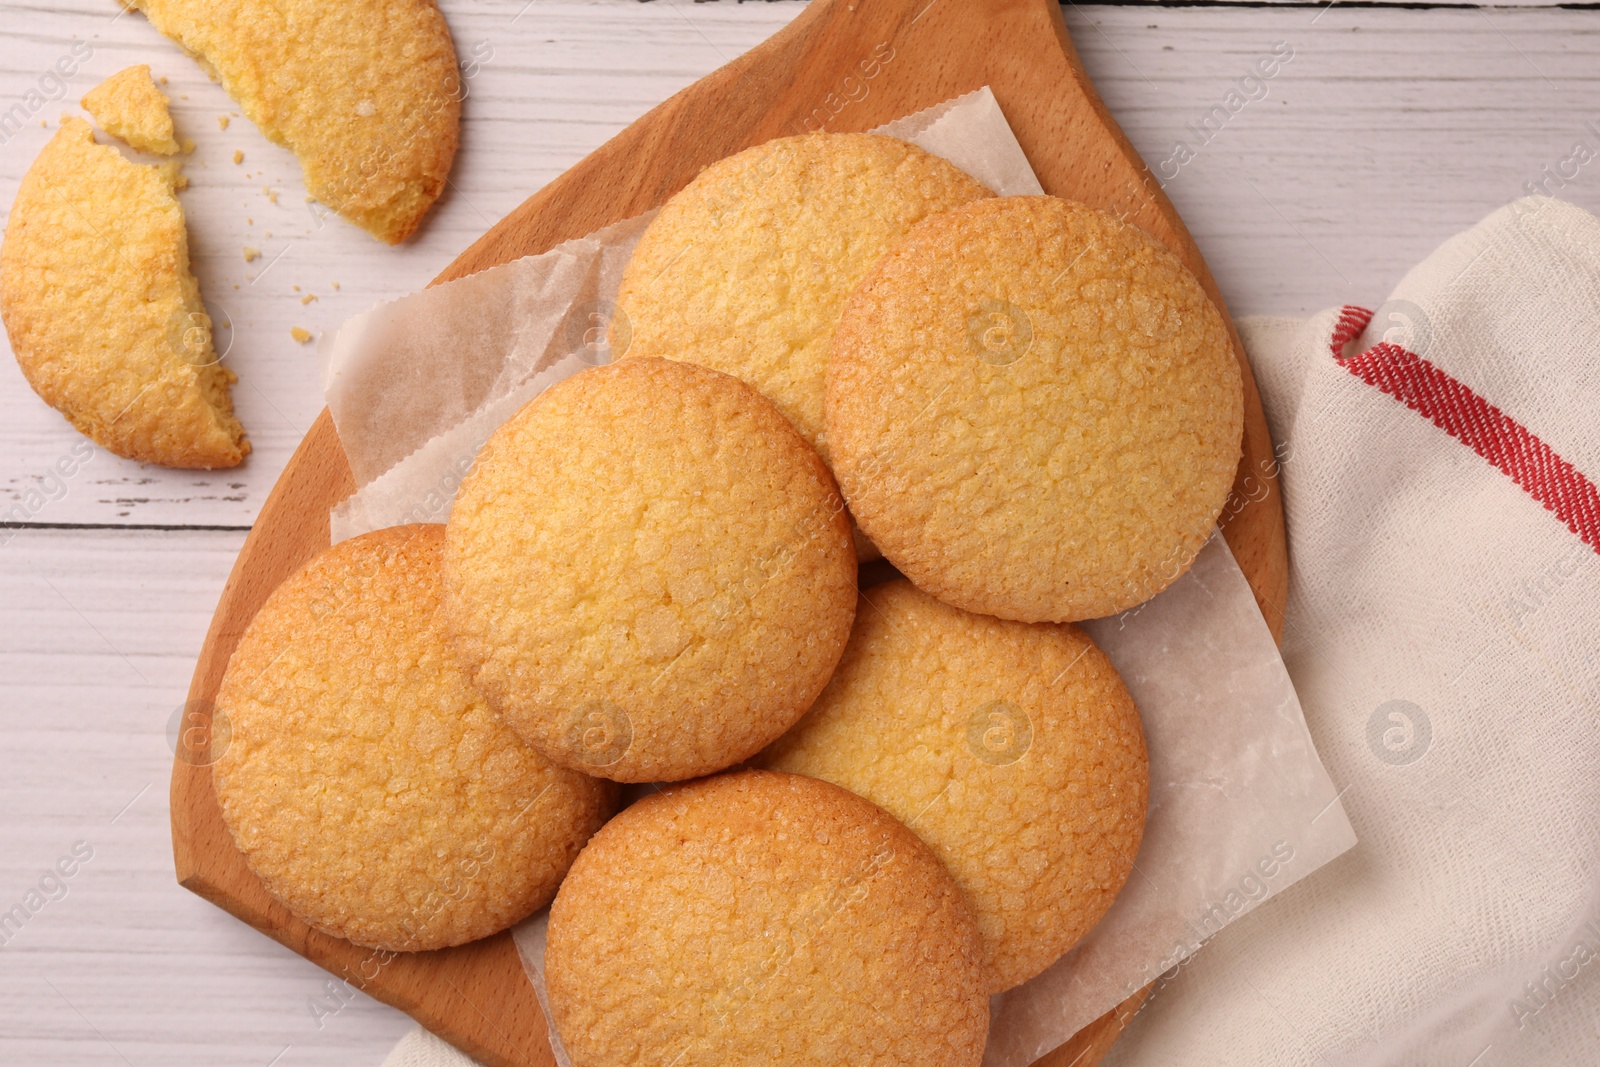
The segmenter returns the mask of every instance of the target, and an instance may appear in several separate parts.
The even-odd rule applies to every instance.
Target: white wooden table
[[[221,131],[216,118],[237,109],[173,44],[107,0],[3,1],[0,46],[0,111],[55,95],[2,145],[0,200],[8,209],[20,178],[62,111],[105,75],[139,61],[168,77],[180,133],[197,141],[184,196],[197,272],[216,317],[233,325],[227,359],[240,376],[234,397],[256,449],[242,469],[208,475],[142,467],[99,451],[65,478],[56,467],[81,439],[28,390],[12,359],[0,359],[0,671],[0,1064],[376,1065],[410,1023],[386,1007],[358,998],[328,1018],[324,973],[175,886],[167,827],[168,723],[182,699],[204,630],[235,553],[289,454],[322,406],[313,349],[290,340],[291,326],[327,331],[370,304],[420,287],[494,220],[655,103],[776,31],[802,9],[798,3],[442,0],[463,60],[475,61],[452,185],[416,240],[395,251],[307,207],[296,164],[240,118]],[[1160,170],[1236,313],[1305,313],[1344,301],[1377,305],[1405,270],[1440,242],[1541,179],[1565,198],[1600,211],[1600,161],[1571,164],[1575,143],[1600,151],[1600,10],[1342,7],[1292,3],[1273,7],[1067,6],[1066,18],[1094,81],[1147,162]],[[1211,111],[1275,45],[1294,57],[1225,124]],[[44,74],[78,40],[93,52],[63,88]],[[75,848],[93,856],[36,897],[44,873]],[[20,926],[3,924],[14,904],[32,912]]]

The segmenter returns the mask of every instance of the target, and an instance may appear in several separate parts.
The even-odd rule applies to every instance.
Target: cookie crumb
[[[318,299],[316,295],[308,292],[301,300],[302,305],[306,305],[317,300]]]
[[[293,326],[290,332],[293,339],[300,344],[305,344],[312,340],[313,335],[310,332],[299,326]]]
[[[195,148],[195,142],[189,138],[184,138],[181,143],[181,150],[183,154],[189,154],[193,152]]]
[[[218,116],[217,120],[219,129],[226,130],[229,126],[230,119],[226,114]]]
[[[242,164],[244,157],[244,153],[240,150],[235,150],[232,158],[235,165]]]
[[[259,249],[252,246],[244,246],[242,250],[243,256],[245,262],[252,262],[257,259],[260,255]]]

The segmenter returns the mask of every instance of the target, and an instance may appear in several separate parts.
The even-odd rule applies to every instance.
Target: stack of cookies
[[[1146,233],[1090,207],[1049,197],[998,197],[942,159],[885,136],[817,134],[771,141],[712,165],[666,204],[638,245],[618,297],[616,360],[552,386],[494,433],[462,487],[448,525],[382,529],[330,548],[273,594],[239,643],[216,703],[232,732],[213,769],[222,811],[243,853],[271,891],[306,922],[365,946],[423,951],[486,936],[551,903],[546,973],[552,1021],[575,1066],[816,1063],[977,1065],[986,1045],[989,997],[1039,975],[1100,921],[1129,875],[1144,832],[1149,770],[1138,711],[1113,665],[1073,622],[1125,610],[1158,593],[1187,569],[1222,509],[1241,448],[1242,384],[1223,319],[1194,277]],[[617,813],[624,783],[666,783]]]

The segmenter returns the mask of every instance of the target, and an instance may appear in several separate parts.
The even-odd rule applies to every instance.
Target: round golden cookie
[[[232,837],[268,890],[308,924],[358,944],[397,951],[427,950],[461,944],[507,928],[549,901],[578,851],[614,808],[616,786],[553,765],[494,716],[453,658],[437,620],[442,594],[442,526],[414,525],[376,531],[332,546],[283,583],[258,611],[233,653],[216,699],[211,757],[216,794]]]
[[[356,0],[332,4],[311,0],[129,0],[128,6],[144,11],[153,26],[194,56],[270,140],[291,150],[301,162],[309,194],[388,244],[399,243],[412,233],[445,186],[458,144],[460,106],[467,93],[448,26],[434,0]],[[474,68],[485,58],[475,49],[468,66]]]
[[[171,467],[209,469],[235,467],[251,449],[228,395],[234,373],[221,364],[212,342],[212,325],[191,270],[183,210],[174,193],[180,181],[175,164],[148,166],[130,162],[115,147],[97,144],[88,122],[69,117],[37,157],[20,184],[0,250],[0,308],[14,354],[32,389],[79,431],[119,456]]]
[[[464,482],[449,519],[446,570],[451,631],[479,689],[520,733],[558,763],[622,782],[667,781],[703,775],[745,759],[790,727],[824,687],[847,640],[855,604],[855,559],[842,501],[823,462],[771,403],[736,378],[692,364],[637,358],[586,370],[539,394],[490,438]]]
[[[1140,229],[1082,204],[1042,196],[989,199],[927,220],[874,267],[847,303],[832,350],[827,377],[827,414],[834,469],[855,519],[888,559],[918,586],[957,607],[1022,621],[1072,621],[1116,613],[1151,598],[1189,568],[1225,503],[1239,458],[1243,415],[1242,377],[1223,317],[1181,262]]]
[[[765,1067],[776,1064],[945,1067],[980,1064],[989,1024],[979,939],[969,907],[947,871],[913,833],[867,801],[823,781],[755,770],[685,784],[636,802],[600,831],[578,858],[550,910],[545,968],[552,1020],[575,1067]]]
[[[641,239],[625,271],[616,305],[632,332],[626,354],[692,361],[737,376],[767,395],[827,460],[828,450],[824,424],[824,374],[828,350],[846,297],[875,261],[925,217],[992,194],[985,186],[948,162],[907,142],[872,134],[816,133],[770,140],[712,164],[664,205]]]
[[[1142,838],[1148,798],[1148,763],[1139,715],[1119,675],[1091,640],[1073,625],[1016,623],[957,610],[898,580],[864,592],[850,643],[833,680],[807,716],[759,758],[762,766],[824,778],[871,800],[909,825],[946,864],[974,907],[983,937],[988,992],[999,993],[1037,975],[1073,946],[1106,913],[1130,872]]]

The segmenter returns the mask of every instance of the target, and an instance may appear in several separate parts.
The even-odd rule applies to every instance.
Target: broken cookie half
[[[142,165],[128,161],[115,147],[97,144],[87,121],[69,117],[23,177],[0,250],[0,309],[17,361],[34,390],[79,430],[117,455],[170,467],[211,469],[236,466],[250,450],[228,393],[235,374],[221,365],[212,342],[212,325],[190,267],[184,216],[175,194],[179,181],[176,164]]]
[[[142,10],[156,29],[179,43],[207,70],[269,139],[292,150],[301,162],[308,191],[319,201],[389,244],[409,237],[445,186],[457,146],[462,84],[450,31],[434,0],[361,0],[332,4],[306,0],[121,0],[126,7]]]

